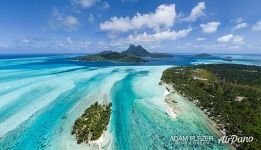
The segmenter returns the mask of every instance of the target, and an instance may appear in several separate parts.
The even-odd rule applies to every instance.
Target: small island
[[[212,55],[205,53],[200,53],[202,54],[197,54],[193,56],[195,57],[202,58],[209,57]]]
[[[233,144],[239,149],[261,149],[260,140],[261,142],[261,70],[261,66],[254,66],[230,64],[213,64],[209,65],[201,65],[186,67],[182,67],[170,68],[164,71],[160,81],[172,87],[180,94],[198,106],[211,120],[215,122],[218,130],[225,135],[236,135],[240,137],[245,136],[250,137],[250,136],[254,137],[254,141],[250,143],[239,143]]]
[[[109,123],[111,112],[111,103],[109,104],[98,104],[98,102],[95,102],[95,103],[85,110],[85,111],[80,118],[77,119],[74,124],[71,134],[75,136],[77,143],[79,144],[83,142],[88,143],[92,141],[98,140],[102,135],[103,133],[107,128],[108,123]]]
[[[121,52],[108,51],[104,51],[97,54],[82,56],[78,56],[80,57],[73,58],[73,60],[78,61],[107,61],[125,63],[142,63],[149,62],[144,58],[146,57],[157,58],[172,57],[172,55],[165,53],[151,53],[149,52],[140,45],[136,46],[131,44],[127,50],[120,53]]]
[[[228,57],[223,58],[223,61],[232,61],[232,57],[228,56]]]

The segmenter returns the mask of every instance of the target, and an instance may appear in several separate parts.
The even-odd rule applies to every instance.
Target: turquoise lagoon
[[[218,63],[222,62],[222,57],[215,57],[211,60],[203,59],[196,59],[188,55],[181,55],[171,59],[161,60],[153,60],[149,63],[144,65],[138,65],[103,62],[97,63],[88,63],[72,62],[68,60],[69,55],[55,56],[30,56],[26,57],[16,56],[4,56],[0,61],[0,149],[22,150],[47,149],[69,149],[98,149],[98,146],[94,144],[80,144],[79,146],[71,135],[71,129],[76,118],[80,116],[87,107],[96,101],[102,102],[106,101],[112,102],[112,115],[108,129],[104,135],[104,139],[101,146],[102,149],[138,150],[155,149],[229,149],[229,147],[217,143],[218,135],[206,116],[194,104],[177,94],[173,98],[178,102],[176,106],[177,112],[177,118],[173,119],[166,114],[166,109],[163,99],[164,91],[164,87],[159,85],[160,78],[164,69],[172,66],[181,65],[190,65],[196,63]],[[189,144],[175,143],[172,139],[173,136],[213,136],[214,140],[209,143],[199,143]],[[247,60],[238,59],[238,63],[253,64],[260,65],[259,57],[253,57],[256,59],[251,61],[250,55]]]

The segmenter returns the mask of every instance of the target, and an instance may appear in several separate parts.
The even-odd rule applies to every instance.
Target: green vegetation
[[[241,144],[237,143],[238,149],[261,149],[261,67],[257,66],[252,66],[229,64],[215,64],[211,65],[201,65],[189,67],[184,67],[170,68],[164,71],[162,77],[162,81],[172,85],[178,92],[186,97],[197,105],[213,120],[219,125],[220,130],[225,131],[227,135],[250,136],[254,136],[254,141],[251,143],[245,143]]]
[[[127,50],[120,53],[118,52],[108,51],[104,51],[100,53],[92,55],[82,56],[74,58],[73,59],[73,60],[80,61],[109,61],[116,62],[133,63],[143,63],[148,61],[142,58],[143,57],[161,58],[166,57],[172,57],[172,55],[165,53],[151,53],[149,52],[140,45],[136,46],[131,44]]]
[[[104,131],[106,130],[108,124],[110,119],[111,109],[111,103],[108,105],[102,104],[98,104],[98,102],[96,102],[88,108],[87,108],[82,116],[76,120],[71,133],[74,134],[78,144],[79,144],[83,142],[89,143],[87,142],[92,141],[99,139]]]
[[[206,53],[203,53],[194,55],[196,57],[200,57],[198,58],[205,57],[210,57],[211,55]]]
[[[140,45],[136,46],[132,44],[130,44],[129,48],[127,50],[122,52],[122,54],[127,54],[136,56],[141,57],[146,57],[159,58],[170,57],[174,57],[170,54],[166,53],[151,53],[149,52]]]
[[[73,60],[82,61],[109,61],[118,62],[135,63],[140,63],[147,62],[146,60],[136,56],[127,54],[124,54],[116,52],[112,52],[104,53],[105,52],[93,55],[82,56],[74,58],[73,59]]]

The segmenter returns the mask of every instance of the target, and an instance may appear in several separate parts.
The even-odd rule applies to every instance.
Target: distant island
[[[109,123],[111,112],[111,103],[109,104],[98,104],[98,102],[96,102],[88,108],[85,111],[80,118],[77,119],[74,124],[73,129],[71,133],[75,136],[76,139],[78,144],[82,143],[83,142],[88,143],[92,141],[98,140],[102,135],[103,133],[107,128],[108,123]]]
[[[239,143],[233,144],[239,149],[261,149],[260,141],[261,143],[261,101],[261,66],[253,66],[230,64],[212,64],[210,65],[200,65],[188,67],[182,67],[170,68],[164,71],[162,76],[161,81],[177,90],[177,92],[184,96],[194,103],[212,119],[217,124],[217,128],[225,135],[232,135],[254,137],[254,141],[250,143]]]
[[[136,46],[132,44],[131,44],[127,50],[122,52],[122,54],[127,54],[136,56],[141,57],[148,57],[157,58],[170,57],[174,57],[170,54],[166,53],[151,53],[149,52],[140,45]]]
[[[82,61],[110,61],[115,62],[132,63],[143,63],[148,61],[144,59],[133,55],[124,54],[117,52],[113,52],[105,51],[97,54],[84,56],[80,56],[75,58],[73,58],[73,60]]]
[[[172,57],[172,55],[165,53],[151,53],[149,52],[140,45],[136,46],[131,44],[127,50],[120,53],[119,52],[109,51],[104,51],[97,54],[84,56],[80,56],[75,58],[73,58],[73,60],[80,61],[110,61],[115,62],[132,63],[140,63],[149,62],[143,57],[159,58],[168,57]]]
[[[232,61],[232,57],[229,56],[222,59],[224,61]]]
[[[202,57],[200,58],[205,57],[210,57],[211,55],[206,53],[203,53],[194,55],[196,57]]]

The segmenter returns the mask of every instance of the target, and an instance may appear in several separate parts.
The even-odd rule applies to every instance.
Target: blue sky
[[[136,44],[140,44],[150,51],[159,52],[182,53],[199,53],[203,52],[214,53],[261,53],[261,12],[260,8],[261,4],[261,0],[253,0],[249,1],[245,0],[207,0],[203,1],[193,0],[54,0],[2,0],[0,7],[0,54],[15,53],[91,53],[106,50],[122,51],[126,49],[130,43]]]

